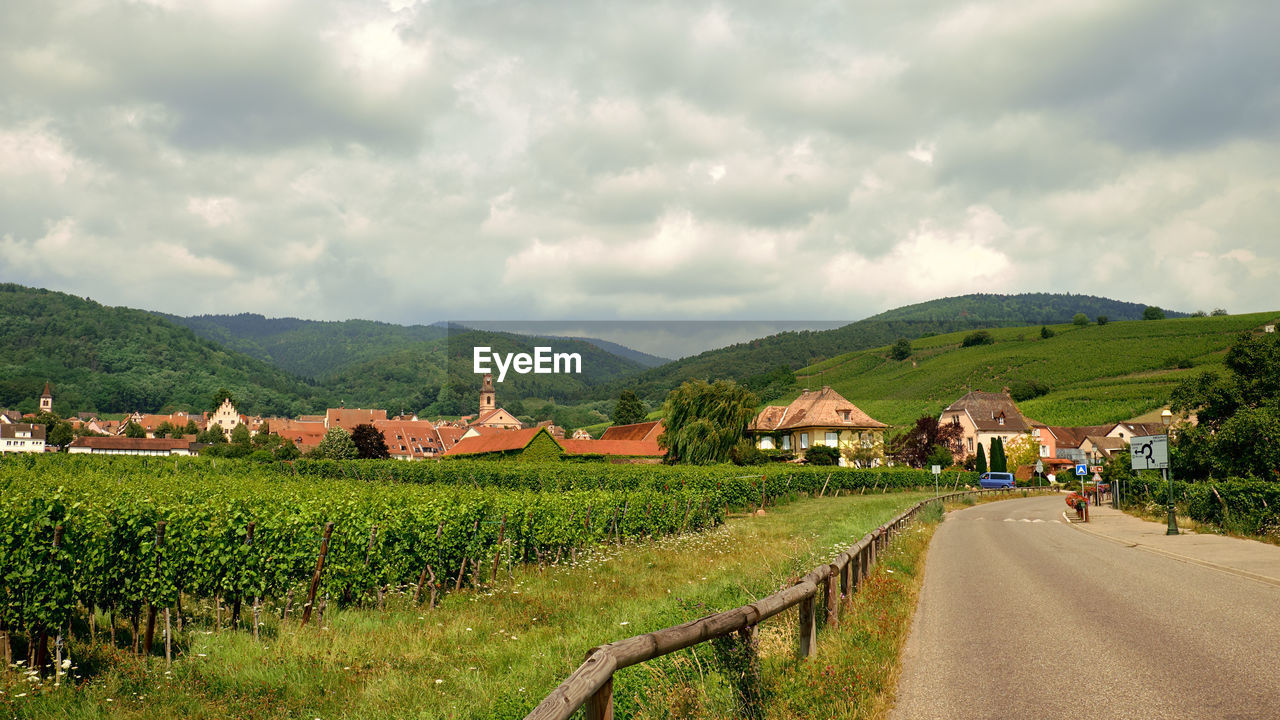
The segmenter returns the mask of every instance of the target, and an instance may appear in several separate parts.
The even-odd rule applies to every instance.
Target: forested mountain
[[[671,388],[690,378],[739,380],[764,396],[775,394],[787,383],[788,372],[847,352],[885,346],[900,338],[912,339],[963,330],[1070,322],[1075,314],[1082,312],[1091,320],[1102,314],[1113,320],[1141,319],[1145,305],[1083,295],[1037,293],[1016,295],[975,294],[941,299],[895,309],[831,330],[786,332],[709,351],[664,365],[599,389],[597,397],[615,397],[621,389],[631,389],[651,402],[659,402]],[[1186,317],[1183,313],[1165,311],[1168,317]]]
[[[268,318],[257,314],[244,313],[236,315],[205,315],[186,317],[164,314],[165,318],[192,329],[197,335],[272,364],[293,374],[316,379],[325,377],[353,365],[365,363],[445,336],[445,328],[433,325],[405,326],[366,320],[320,321],[291,318]]]
[[[243,412],[292,415],[315,411],[327,405],[322,392],[279,368],[196,336],[192,331],[145,311],[106,306],[64,293],[0,283],[0,406],[32,411],[46,380],[54,383],[55,411],[65,414],[78,411],[115,412],[137,411],[154,412],[165,408],[207,410],[216,391],[223,387],[231,391]]]

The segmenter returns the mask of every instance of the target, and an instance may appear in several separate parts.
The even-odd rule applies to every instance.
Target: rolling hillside
[[[1033,293],[1014,295],[974,294],[935,300],[898,308],[832,330],[786,332],[713,350],[663,365],[617,383],[599,389],[596,398],[616,397],[622,389],[632,389],[652,403],[660,402],[670,389],[691,378],[743,380],[759,393],[767,388],[781,368],[795,370],[848,352],[887,345],[902,337],[910,339],[971,329],[1069,322],[1078,311],[1093,319],[1103,314],[1112,321],[1141,319],[1145,305],[1086,295]],[[1169,317],[1186,317],[1183,313],[1167,311]]]
[[[169,321],[145,311],[106,306],[68,294],[4,283],[0,288],[0,406],[32,411],[46,379],[55,387],[55,411],[64,414],[77,411],[116,412],[140,411],[153,412],[166,408],[205,410],[219,387],[230,390],[244,412],[293,415],[320,410],[328,404],[321,391],[271,364],[227,349]]]
[[[901,427],[923,414],[934,414],[969,390],[995,391],[1035,381],[1049,386],[1048,393],[1018,403],[1028,417],[1050,424],[1095,424],[1132,418],[1165,404],[1174,385],[1184,378],[1221,366],[1224,353],[1240,333],[1280,319],[1280,311],[1244,315],[1145,321],[1112,322],[1104,326],[1050,325],[1056,335],[1042,340],[1039,326],[991,329],[994,344],[960,347],[967,331],[918,339],[912,343],[914,355],[905,361],[890,360],[887,347],[845,354],[796,371],[798,385],[813,388],[828,384],[877,419]],[[770,401],[790,401],[798,390]]]

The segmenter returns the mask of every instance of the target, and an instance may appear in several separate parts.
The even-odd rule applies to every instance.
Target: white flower
[[[619,624],[622,626],[625,626],[630,624],[629,621],[623,621]]]
[[[443,682],[443,680],[441,679],[435,679],[435,683],[438,684],[444,683]]]
[[[62,660],[61,667],[64,671],[65,670],[69,669],[71,665],[71,659]]]

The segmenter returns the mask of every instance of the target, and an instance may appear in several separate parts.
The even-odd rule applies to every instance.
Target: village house
[[[156,456],[186,456],[192,454],[192,441],[179,438],[139,438],[117,437],[95,437],[85,436],[74,439],[68,447],[68,452],[74,454],[125,455]]]
[[[472,427],[488,427],[512,430],[521,428],[522,424],[515,416],[506,410],[496,406],[496,393],[492,379],[492,374],[486,373],[483,378],[479,402],[479,411],[476,417],[466,424]]]
[[[1020,436],[1026,434],[1037,435],[1033,431],[1033,423],[1024,417],[1010,396],[1007,388],[1001,393],[971,391],[945,408],[939,418],[939,423],[951,423],[961,427],[961,451],[956,458],[958,462],[971,455],[976,455],[978,446],[982,445],[989,458],[991,441],[998,436],[1005,445]]]
[[[506,459],[528,461],[550,461],[566,459],[593,459],[613,463],[660,463],[665,452],[654,439],[648,440],[593,440],[556,437],[544,426],[515,430],[488,429],[464,438],[444,454],[444,457],[465,457],[471,459]]]
[[[45,451],[46,441],[46,426],[42,424],[17,423],[0,424],[0,453],[41,453]]]
[[[756,447],[766,450],[773,449],[790,450],[802,455],[811,445],[825,445],[835,447],[842,451],[841,463],[845,462],[845,455],[869,454],[865,462],[872,466],[883,463],[883,438],[887,425],[871,417],[827,385],[819,391],[804,390],[798,398],[787,406],[766,406],[749,425],[748,433],[756,438]]]

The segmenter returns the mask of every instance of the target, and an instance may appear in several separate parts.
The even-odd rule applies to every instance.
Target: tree
[[[1041,445],[1029,432],[1012,439],[1009,444],[1003,448],[1006,456],[1006,465],[1015,471],[1022,466],[1033,466],[1040,458],[1039,450]]]
[[[71,442],[74,436],[73,428],[70,423],[63,421],[59,421],[52,425],[47,426],[46,435],[46,445],[62,448]]]
[[[754,416],[757,398],[737,383],[723,380],[711,383],[696,379],[688,381],[669,393],[664,403],[665,431],[659,438],[660,444],[667,449],[667,461],[695,464],[707,464],[727,461],[732,449],[745,435],[748,424]]]
[[[1075,326],[1082,327],[1088,325],[1089,323],[1088,317],[1082,312],[1077,312],[1073,317],[1072,321]]]
[[[190,435],[199,434],[199,429],[194,419],[189,419],[187,424],[183,431],[183,434]]]
[[[361,424],[353,428],[351,438],[357,450],[358,457],[362,459],[386,459],[390,457],[388,449],[383,434],[372,425],[368,424]]]
[[[224,400],[231,400],[233,405],[235,404],[230,391],[223,387],[216,392],[212,398],[211,409],[216,411],[222,404]]]
[[[1165,314],[1163,310],[1156,306],[1146,306],[1143,312],[1142,319],[1145,320],[1161,320],[1165,319]]]
[[[285,440],[273,452],[274,457],[279,460],[292,460],[301,456],[301,453],[293,442]]]
[[[962,452],[962,443],[963,429],[959,424],[947,422],[942,424],[936,416],[924,415],[917,419],[913,427],[894,438],[891,444],[890,455],[896,462],[919,468],[931,464],[929,458],[936,454],[935,450],[940,447],[948,453],[948,460],[939,464],[949,465],[953,462],[951,458]]]
[[[238,445],[250,445],[251,434],[247,426],[243,423],[238,423],[232,431],[231,436],[231,442]]]
[[[983,444],[978,442],[975,470],[978,474],[988,473],[988,464]]]
[[[890,354],[893,360],[904,361],[912,355],[912,347],[910,341],[905,338],[899,338],[892,347]]]
[[[197,442],[213,445],[223,444],[227,442],[225,435],[220,426],[211,424],[205,430],[197,435]]]
[[[127,422],[124,433],[124,436],[128,438],[145,438],[146,436],[145,428],[131,420]]]
[[[162,421],[153,431],[153,436],[157,438],[165,438],[174,433],[174,429],[168,421]]]
[[[1197,310],[1190,313],[1190,317],[1195,318],[1201,318],[1209,316],[1205,311],[1201,310]]]
[[[993,438],[991,444],[990,467],[990,472],[1008,472],[1007,461],[1002,438],[997,436]]]
[[[930,467],[933,465],[937,465],[943,468],[949,467],[955,463],[954,455],[948,448],[942,445],[934,445],[924,463],[924,467]]]
[[[1109,321],[1108,316],[1104,315],[1098,315],[1096,318],[1097,325],[1101,326],[1106,325]]]
[[[1053,337],[1055,334],[1055,332],[1046,326],[1042,326],[1040,333],[1041,339],[1047,339]]]
[[[1222,308],[1216,308],[1210,312],[1211,316],[1224,316],[1228,315],[1227,309]]]
[[[970,347],[974,346],[994,344],[994,339],[990,332],[983,330],[979,330],[964,337],[961,344],[962,347]]]
[[[341,427],[334,427],[327,430],[321,441],[314,451],[315,456],[322,459],[332,459],[337,460],[358,458],[358,450],[352,438],[351,434]]]
[[[643,422],[647,415],[648,410],[643,401],[632,390],[623,390],[619,396],[610,419],[614,425],[625,425]]]

